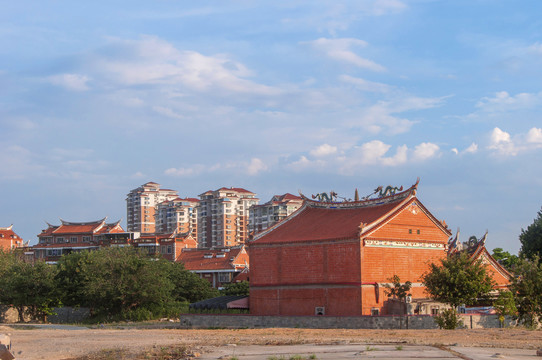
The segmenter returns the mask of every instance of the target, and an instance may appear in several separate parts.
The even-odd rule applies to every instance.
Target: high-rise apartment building
[[[249,210],[249,233],[255,232],[256,233],[264,230],[274,225],[288,216],[303,205],[303,199],[298,196],[287,193],[286,194],[273,196],[271,200],[264,204],[252,206]]]
[[[156,233],[155,220],[155,213],[156,205],[167,200],[172,200],[178,197],[177,191],[166,189],[160,189],[160,184],[150,182],[130,191],[127,195],[127,230],[131,232],[150,233]]]
[[[198,211],[198,247],[203,248],[233,246],[243,244],[248,237],[249,233],[248,228],[249,208],[254,205],[258,204],[259,200],[253,192],[240,188],[223,188],[213,191],[208,191],[200,195],[200,207]]]
[[[197,237],[197,216],[199,201],[201,200],[194,198],[188,198],[182,199],[178,197],[174,199],[164,201],[156,205],[155,212],[156,233],[166,234],[167,233],[190,234],[195,240]]]

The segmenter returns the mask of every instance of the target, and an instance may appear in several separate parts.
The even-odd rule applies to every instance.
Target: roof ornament
[[[323,193],[319,193],[315,195],[312,195],[312,199],[318,199],[319,202],[336,202],[337,197],[337,193],[332,190],[329,194],[324,192]]]
[[[390,185],[386,186],[385,188],[381,185],[376,188],[373,193],[370,194],[363,198],[363,200],[367,200],[372,196],[376,194],[377,198],[381,198],[389,196],[395,195],[397,191],[401,191],[403,190],[403,186],[397,187],[393,187]]]
[[[452,254],[463,250],[463,245],[459,240],[460,228],[458,227],[455,238],[450,238],[448,244],[448,254]]]

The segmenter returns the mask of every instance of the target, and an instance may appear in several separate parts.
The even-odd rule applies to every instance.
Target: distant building
[[[157,234],[170,234],[176,232],[180,234],[189,234],[195,239],[197,239],[197,215],[199,203],[199,199],[193,198],[188,198],[182,199],[178,197],[171,200],[166,200],[160,203],[155,206],[155,226]]]
[[[133,232],[139,232],[143,234],[148,233],[156,233],[155,218],[156,206],[163,201],[176,199],[178,196],[177,191],[166,189],[160,189],[160,184],[149,182],[137,188],[130,191],[127,195],[126,201],[127,203],[127,230]]]
[[[236,246],[244,243],[248,238],[249,208],[254,205],[258,204],[259,200],[253,192],[240,188],[226,188],[224,187],[214,191],[210,191],[200,194],[200,207],[198,211],[198,247],[205,248],[231,246]]]
[[[159,255],[168,260],[173,261],[177,261],[179,258],[183,249],[197,248],[197,242],[190,234],[184,234],[172,233],[170,234],[145,234],[131,241],[131,244],[138,249],[143,250],[152,255]]]
[[[53,263],[57,261],[63,255],[84,250],[91,250],[106,246],[125,246],[131,244],[132,239],[140,235],[137,233],[125,232],[121,226],[119,221],[112,223],[106,223],[106,218],[90,222],[68,222],[61,219],[61,225],[54,225],[48,224],[48,228],[43,230],[38,236],[39,243],[27,249],[27,255],[32,255],[35,259]]]
[[[249,232],[257,233],[270,227],[281,221],[301,207],[303,203],[303,199],[298,196],[287,193],[286,194],[273,196],[271,200],[265,204],[255,205],[249,209]]]
[[[374,198],[366,198],[360,201],[334,202],[332,194],[319,194],[321,202],[304,198],[304,205],[287,219],[257,234],[248,243],[248,251],[251,259],[250,278],[250,314],[261,315],[328,315],[345,316],[386,314],[388,301],[384,286],[396,274],[402,282],[412,281],[411,293],[414,298],[426,297],[419,277],[429,268],[427,264],[446,257],[447,244],[451,233],[444,221],[439,221],[425,207],[416,196],[418,182],[406,191],[389,187]]]
[[[24,242],[22,238],[13,231],[13,224],[8,227],[0,227],[0,249],[7,251],[12,250],[16,248],[20,248],[24,246]]]
[[[197,274],[202,278],[207,280],[216,288],[220,288],[226,284],[234,281],[235,277],[245,271],[249,268],[249,258],[243,244],[239,246],[210,249],[183,249],[177,261],[183,263],[186,269]]]

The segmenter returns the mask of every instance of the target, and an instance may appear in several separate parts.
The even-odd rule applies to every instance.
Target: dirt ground
[[[88,354],[120,349],[128,353],[140,353],[147,349],[184,345],[193,353],[203,354],[214,347],[234,344],[239,345],[280,345],[303,344],[399,344],[434,345],[476,347],[490,347],[524,349],[538,349],[542,347],[542,332],[516,328],[512,329],[442,330],[403,330],[293,329],[276,328],[264,329],[228,329],[206,330],[164,329],[144,329],[131,327],[115,328],[109,327],[101,328],[70,330],[44,328],[0,326],[0,333],[7,333],[11,336],[13,352],[18,360],[48,359],[76,359]]]

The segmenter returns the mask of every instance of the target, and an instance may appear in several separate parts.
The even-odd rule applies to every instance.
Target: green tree
[[[73,253],[62,257],[58,263],[58,272],[57,279],[64,303],[71,306],[90,307],[94,315],[101,320],[119,320],[123,319],[140,320],[177,315],[186,303],[216,296],[218,291],[210,286],[209,282],[184,269],[182,264],[172,262],[140,252],[132,248],[104,248],[96,251]]]
[[[499,320],[501,324],[501,327],[504,327],[505,316],[515,316],[517,313],[517,308],[515,302],[514,294],[510,291],[499,290],[499,294],[497,298],[494,302],[493,305],[496,312],[499,316]]]
[[[387,296],[399,299],[402,304],[406,302],[405,301],[407,296],[411,296],[410,291],[413,284],[409,281],[402,284],[398,275],[395,275],[387,280],[392,284],[384,284],[385,290],[384,290]],[[403,307],[401,311],[405,310]],[[402,307],[405,305],[401,305]]]
[[[169,272],[169,277],[174,285],[173,296],[178,301],[191,303],[210,298],[216,297],[220,295],[219,291],[211,286],[210,282],[185,269],[183,263],[171,263],[171,268]]]
[[[239,281],[241,282],[230,283],[226,284],[222,290],[220,291],[224,295],[237,295],[239,296],[244,295],[248,296],[249,294],[249,282],[247,281]]]
[[[511,254],[507,251],[505,251],[501,248],[495,248],[492,253],[492,257],[496,260],[509,271],[513,271],[514,265],[515,267],[519,260],[519,256]]]
[[[20,322],[24,322],[24,316],[25,312],[33,319],[45,320],[46,315],[50,314],[51,308],[58,303],[55,280],[56,268],[43,262],[29,263],[24,262],[22,258],[15,256],[9,260],[10,264],[3,270],[3,274],[0,278],[0,289],[2,289],[0,296],[0,302],[12,305],[17,309]]]
[[[519,239],[522,245],[520,251],[520,255],[529,259],[533,259],[536,255],[541,258],[542,254],[542,210],[538,212],[537,216],[532,224],[528,226],[526,230],[522,229],[520,234]]]
[[[535,327],[538,321],[542,321],[542,263],[537,255],[534,255],[532,260],[525,259],[521,259],[515,269],[516,276],[512,281],[510,288],[515,297],[515,303],[517,308],[519,319],[529,327]]]
[[[453,316],[457,317],[457,307],[461,305],[474,305],[480,302],[489,299],[489,294],[495,285],[492,279],[487,273],[484,265],[479,261],[472,261],[467,253],[463,252],[456,255],[441,259],[439,264],[431,263],[429,271],[422,275],[421,280],[430,296],[436,300],[450,305],[453,310]],[[458,321],[452,321],[454,324]]]

